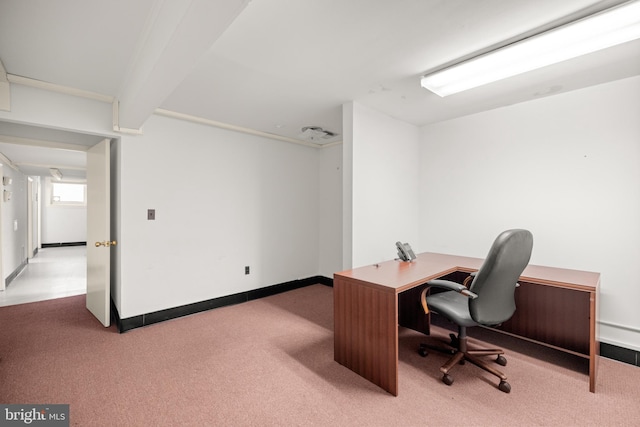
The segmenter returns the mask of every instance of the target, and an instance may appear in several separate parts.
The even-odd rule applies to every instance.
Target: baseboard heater
[[[120,333],[148,325],[205,311],[217,308],[241,303],[316,284],[322,284],[328,286],[333,286],[333,280],[323,276],[315,276],[309,278],[296,280],[230,295],[194,303],[122,319],[119,314],[112,299],[111,306],[112,320],[116,325]]]

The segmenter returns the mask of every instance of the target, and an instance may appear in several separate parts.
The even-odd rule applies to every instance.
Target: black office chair
[[[477,356],[497,355],[496,363],[506,366],[506,360],[502,349],[470,349],[467,345],[466,327],[481,326],[496,326],[510,319],[516,309],[514,296],[518,279],[529,262],[533,244],[533,235],[527,230],[515,229],[502,232],[495,240],[479,271],[473,274],[470,287],[450,281],[437,279],[428,282],[421,295],[421,302],[425,313],[436,312],[458,325],[458,336],[451,334],[451,341],[447,347],[436,349],[448,352],[454,355],[440,369],[443,374],[442,382],[450,386],[454,379],[448,374],[452,367],[467,360],[490,373],[500,378],[499,389],[508,394],[511,388],[505,375]],[[448,289],[448,291],[426,296],[431,287]],[[421,344],[418,352],[424,357],[428,354],[426,348],[435,348],[426,344]]]

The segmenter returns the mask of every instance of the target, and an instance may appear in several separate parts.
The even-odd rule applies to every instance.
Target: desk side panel
[[[397,369],[398,365],[397,306],[395,293],[385,292],[359,284],[359,283],[340,276],[334,276],[334,359],[338,362],[391,393],[397,395],[398,386]]]
[[[599,330],[597,321],[599,314],[599,300],[598,296],[599,290],[599,280],[595,289],[593,292],[590,292],[590,361],[589,370],[590,382],[589,387],[591,392],[595,393],[597,374],[599,362],[600,349],[599,334]]]

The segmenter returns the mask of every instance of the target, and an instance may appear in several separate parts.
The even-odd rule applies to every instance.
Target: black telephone
[[[416,257],[411,247],[408,243],[402,243],[400,241],[396,242],[397,251],[399,258],[403,261],[409,262],[415,259],[416,259]]]

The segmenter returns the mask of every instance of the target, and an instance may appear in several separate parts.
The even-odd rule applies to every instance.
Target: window
[[[57,182],[52,182],[51,203],[55,205],[86,205],[86,183]]]

